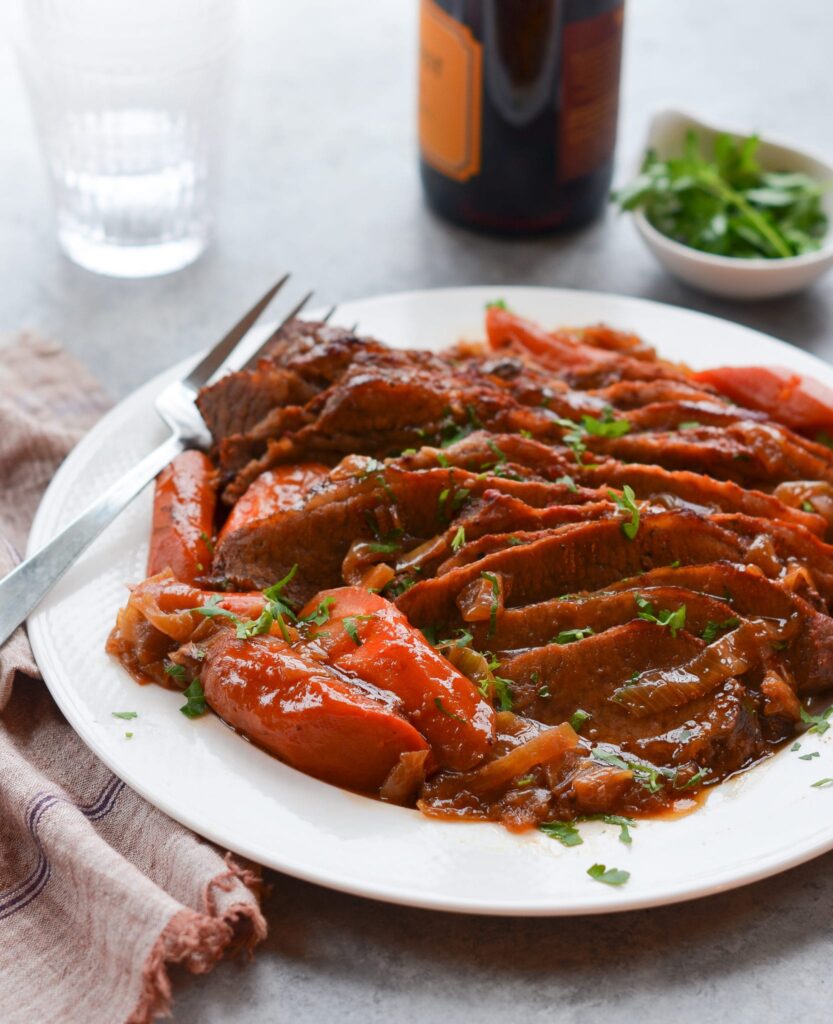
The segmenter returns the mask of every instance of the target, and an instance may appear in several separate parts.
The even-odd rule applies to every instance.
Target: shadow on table
[[[693,1019],[709,1023],[727,1019],[727,999],[739,1001],[732,1019],[745,1022],[790,989],[800,993],[823,968],[829,955],[830,907],[833,900],[833,853],[761,883],[689,903],[629,913],[551,919],[494,918],[440,913],[392,906],[334,892],[271,873],[272,890],[265,907],[271,933],[249,966],[221,965],[210,978],[190,978],[176,972],[175,1021],[325,1021],[332,1015],[349,1022],[508,1020],[542,1021],[582,1020],[600,1006],[619,1006],[620,1019],[644,1024]]]

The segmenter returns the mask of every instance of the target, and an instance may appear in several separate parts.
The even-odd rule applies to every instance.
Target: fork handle
[[[107,489],[103,495],[38,551],[19,565],[0,582],[0,647],[4,643],[83,552],[115,518],[158,474],[185,446],[180,437],[172,436],[148,455]]]

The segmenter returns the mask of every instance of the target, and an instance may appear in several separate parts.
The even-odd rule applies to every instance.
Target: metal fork
[[[198,390],[226,372],[240,369],[256,358],[274,337],[274,332],[257,347],[249,336],[256,322],[278,292],[283,290],[291,275],[286,274],[271,288],[184,378],[167,385],[155,400],[156,411],[171,431],[171,436],[117,481],[95,502],[35,554],[21,563],[0,582],[0,646],[5,642],[81,554],[134,498],[141,492],[176,455],[187,448],[206,448],[210,441],[209,432],[195,404]],[[301,312],[312,296],[312,291],[303,294],[292,286],[280,296],[278,327]]]

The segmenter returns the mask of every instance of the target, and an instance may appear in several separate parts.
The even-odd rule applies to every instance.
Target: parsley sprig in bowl
[[[704,124],[675,110],[658,114],[652,122],[645,159],[638,175],[612,196],[623,209],[633,211],[637,228],[651,251],[672,274],[701,290],[737,298],[765,298],[792,293],[809,285],[833,263],[833,242],[828,231],[833,193],[828,187],[833,178],[833,168],[809,154],[751,136],[736,135]]]

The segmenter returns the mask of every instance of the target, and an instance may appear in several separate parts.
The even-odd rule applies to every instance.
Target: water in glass
[[[238,27],[238,0],[34,0],[25,1],[18,49],[52,186],[60,245],[75,262],[92,270],[117,276],[136,277],[167,273],[187,265],[200,255],[210,239],[230,59]]]

